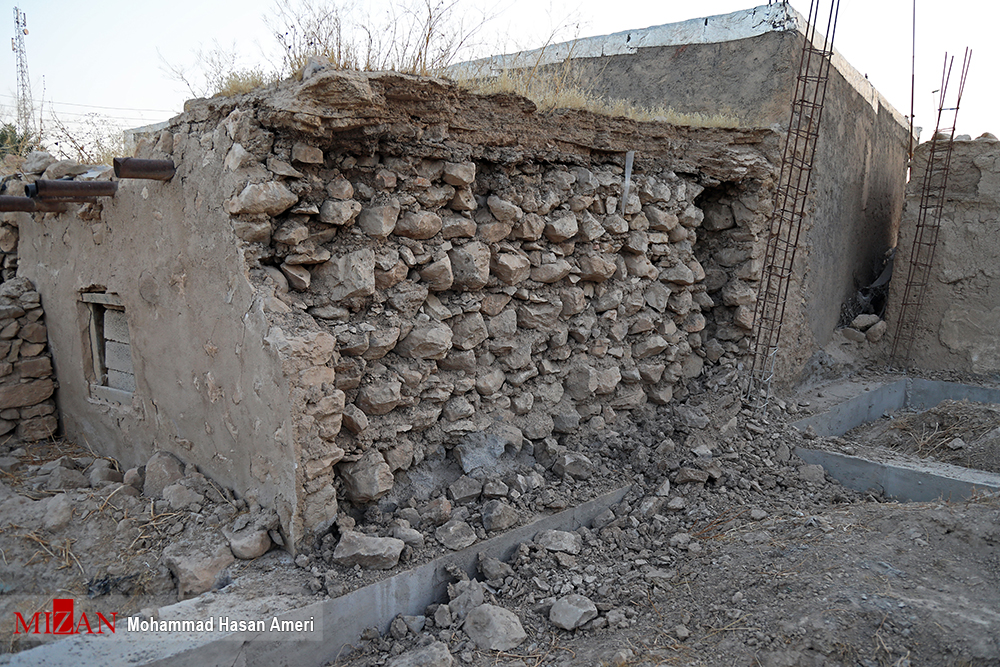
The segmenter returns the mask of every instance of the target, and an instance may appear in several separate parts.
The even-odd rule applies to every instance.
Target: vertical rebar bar
[[[817,30],[820,14],[820,0],[811,0],[792,104],[788,132],[785,139],[773,214],[768,225],[768,235],[754,316],[750,350],[751,360],[745,398],[766,410],[777,361],[777,354],[794,264],[806,206],[833,52],[833,47],[840,0],[831,1],[822,47],[818,45]]]
[[[922,308],[934,261],[946,195],[958,113],[971,59],[971,51],[967,48],[963,59],[955,107],[945,107],[954,59],[945,55],[936,125],[931,139],[922,181],[913,241],[910,251],[907,277],[895,331],[889,365],[891,369],[901,359],[903,371],[908,370]],[[950,126],[942,128],[942,118],[947,110],[953,113]]]

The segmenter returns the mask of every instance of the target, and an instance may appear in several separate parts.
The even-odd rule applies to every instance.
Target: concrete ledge
[[[906,408],[923,411],[934,407],[944,400],[968,400],[981,403],[1000,403],[1000,389],[958,383],[926,380],[917,378],[899,380],[865,392],[841,403],[824,412],[793,422],[791,426],[803,431],[811,425],[818,436],[827,437],[839,436],[860,425],[877,419],[887,412],[892,412]]]
[[[275,639],[273,633],[204,633],[200,635],[154,633],[142,634],[119,631],[116,635],[85,638],[79,635],[14,655],[9,664],[19,666],[80,667],[116,665],[129,665],[140,667],[234,667],[322,666],[348,654],[365,629],[375,627],[384,633],[396,615],[420,615],[428,605],[445,599],[448,583],[454,581],[445,568],[455,564],[474,576],[479,552],[507,561],[521,542],[531,541],[539,531],[553,529],[570,531],[591,523],[599,514],[621,501],[632,487],[624,487],[577,506],[456,552],[445,555],[421,566],[331,600],[324,601],[278,615],[279,621],[315,618],[317,631],[312,637],[297,639]],[[197,598],[163,610],[173,617],[172,608],[197,602]],[[121,618],[118,627],[125,628],[126,619]]]
[[[912,462],[903,459],[883,462],[875,462],[853,456],[827,451],[796,448],[794,453],[808,463],[822,465],[830,475],[845,487],[860,491],[877,490],[887,497],[906,502],[925,502],[941,499],[949,501],[967,500],[978,492],[1000,492],[1000,475],[932,461]]]

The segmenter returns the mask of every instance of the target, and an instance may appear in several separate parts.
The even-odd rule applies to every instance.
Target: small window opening
[[[90,385],[90,397],[100,400],[120,404],[130,404],[135,388],[135,381],[129,333],[125,309],[119,295],[104,293],[82,293],[81,300],[87,305],[89,313],[89,327],[92,367],[85,369]]]

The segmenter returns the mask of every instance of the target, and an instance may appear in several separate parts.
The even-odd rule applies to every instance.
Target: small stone
[[[194,543],[186,541],[174,541],[163,552],[164,562],[177,579],[178,585],[178,599],[184,600],[210,590],[220,578],[224,569],[236,561],[227,543],[216,544],[202,542]]]
[[[866,333],[866,338],[868,342],[873,344],[877,343],[882,339],[888,328],[888,324],[883,320],[881,320],[869,328]]]
[[[752,520],[757,521],[763,520],[768,516],[768,512],[758,508],[754,508],[756,509],[751,510],[750,516]]]
[[[60,530],[70,523],[72,518],[73,510],[73,505],[66,493],[60,493],[51,497],[47,502],[44,517],[44,526],[47,530],[52,531]]]
[[[877,315],[871,314],[861,314],[853,319],[850,325],[851,327],[860,331],[866,331],[882,319]]]
[[[357,461],[344,464],[340,467],[341,475],[345,483],[345,491],[347,498],[353,502],[369,502],[377,499],[389,492],[392,488],[394,480],[391,469],[382,456],[376,449],[369,449]]]
[[[268,182],[260,184],[249,184],[235,197],[225,203],[225,210],[232,215],[251,214],[266,214],[272,216],[278,215],[297,203],[298,197],[280,182]]]
[[[966,443],[960,438],[954,438],[947,443],[948,447],[953,450],[957,450],[962,449],[966,447]]]
[[[675,484],[696,483],[706,483],[710,475],[707,472],[696,469],[683,467],[679,469],[675,479]]]
[[[513,507],[503,500],[492,500],[484,504],[482,511],[482,519],[484,527],[488,532],[500,530],[505,530],[515,525],[519,519],[519,514]]]
[[[297,141],[292,147],[291,156],[293,162],[297,162],[309,164],[322,164],[324,161],[323,151],[318,148]]]
[[[64,490],[90,487],[89,480],[80,471],[60,466],[56,466],[50,474],[45,486],[49,490]]]
[[[453,667],[454,659],[448,649],[447,644],[436,641],[426,646],[407,651],[390,660],[387,667]],[[413,633],[418,634],[419,630]]]
[[[590,459],[583,454],[575,452],[565,452],[558,455],[555,460],[552,467],[553,472],[561,476],[568,475],[576,479],[589,479],[596,472],[596,467]]]
[[[549,620],[554,625],[565,630],[573,630],[597,617],[598,611],[595,604],[587,597],[577,594],[570,594],[556,601],[549,613]]]
[[[204,497],[192,490],[181,484],[171,484],[163,489],[162,496],[169,503],[171,508],[175,510],[181,510],[193,504],[197,504],[204,501]]]
[[[811,465],[803,465],[798,468],[798,477],[803,481],[813,483],[821,483],[825,481],[825,471],[822,465],[815,464]]]
[[[843,336],[849,340],[855,342],[862,342],[866,341],[866,337],[865,333],[849,327],[845,327],[840,330]]]
[[[675,636],[681,641],[685,641],[687,639],[692,635],[686,626],[681,624],[674,627],[674,632]]]
[[[270,549],[272,542],[266,529],[247,529],[240,531],[232,532],[227,535],[230,541],[230,547],[235,557],[244,560],[251,560],[260,557]]]
[[[463,475],[448,487],[454,503],[462,504],[478,500],[482,490],[482,483],[465,475]]]

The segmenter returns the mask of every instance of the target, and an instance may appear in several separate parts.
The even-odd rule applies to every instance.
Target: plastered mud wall
[[[327,530],[344,502],[359,506],[386,496],[402,472],[449,458],[467,469],[475,456],[551,447],[566,435],[598,432],[644,407],[668,404],[695,389],[707,366],[735,366],[747,346],[759,269],[759,237],[771,208],[778,137],[768,130],[699,130],[570,112],[541,114],[523,97],[473,95],[439,79],[326,71],[315,64],[302,80],[246,96],[193,102],[165,131],[140,143],[138,157],[171,158],[179,168],[171,183],[126,182],[99,210],[42,218],[22,227],[21,266],[60,307],[53,338],[67,433],[95,433],[120,459],[142,461],[152,449],[166,449],[241,493],[276,506],[290,544]],[[135,391],[119,405],[97,399],[88,379],[81,293],[113,293],[127,315],[135,380]],[[630,182],[624,181],[624,152],[641,143]]]
[[[920,368],[990,374],[1000,373],[1000,348],[997,344],[997,324],[1000,319],[1000,212],[1000,141],[987,133],[974,141],[955,141],[937,246],[911,353],[911,364]],[[904,291],[919,209],[922,181],[930,146],[928,142],[916,147],[912,180],[909,184],[890,294],[887,319],[890,333],[895,332]]]

